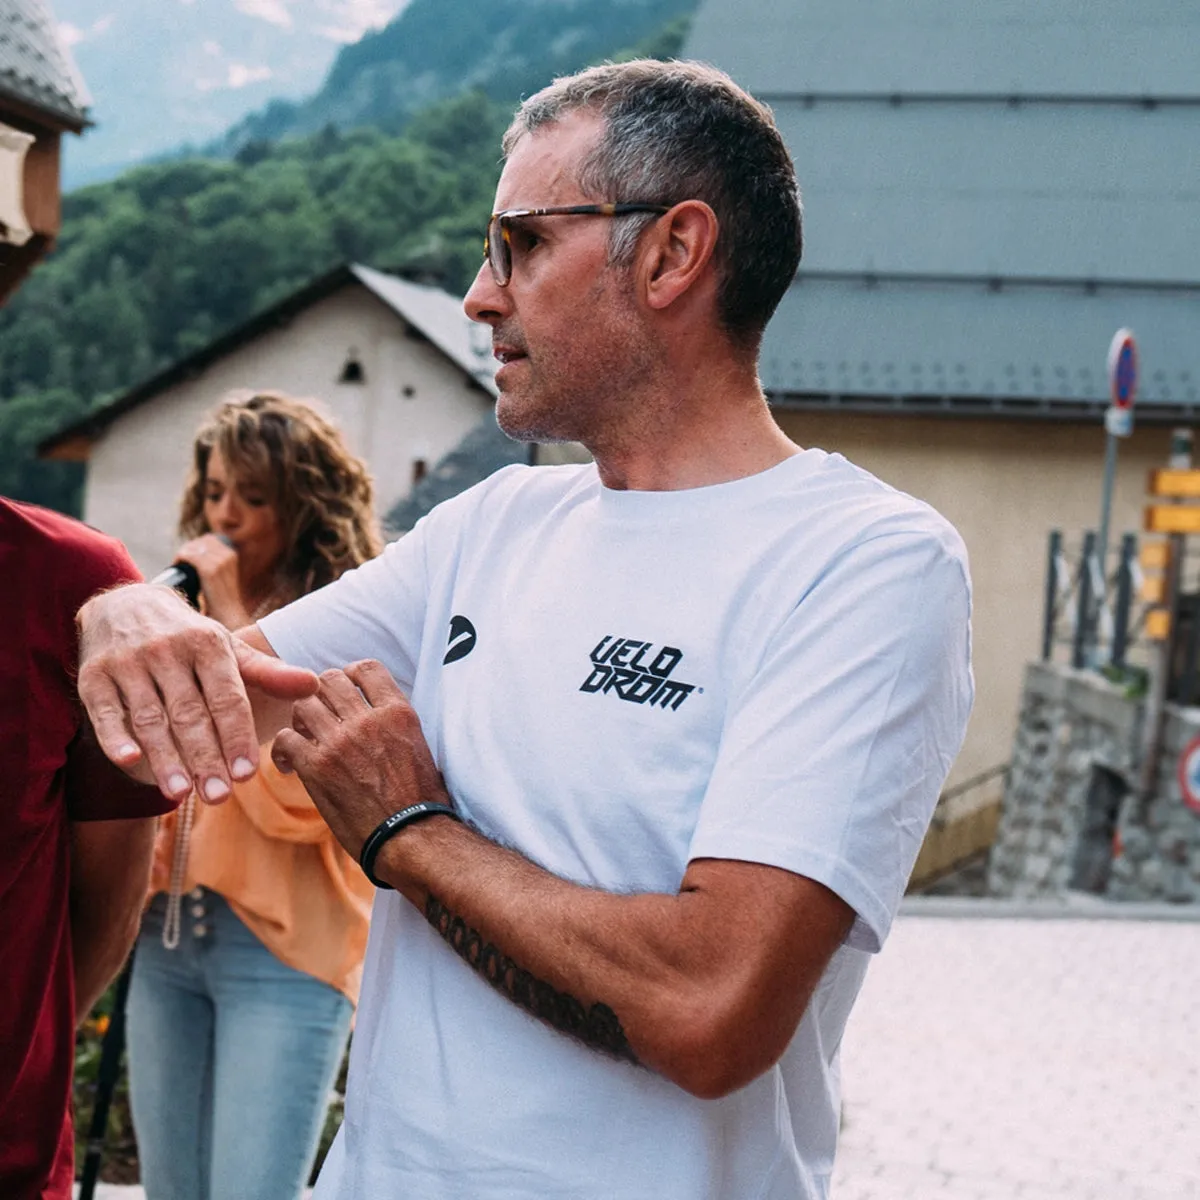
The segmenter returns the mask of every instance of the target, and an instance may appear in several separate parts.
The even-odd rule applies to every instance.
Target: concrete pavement
[[[1101,905],[1070,913],[980,901],[918,899],[907,903],[883,953],[872,967],[847,1031],[843,1052],[844,1126],[831,1200],[1200,1200],[1200,918],[1200,913],[1118,911]],[[138,1188],[100,1188],[97,1200],[143,1200]]]
[[[1088,918],[1082,913],[1056,919],[1034,919],[1017,907],[987,902],[918,901],[907,904],[883,953],[871,967],[843,1046],[844,1127],[832,1200],[1200,1200],[1200,921]],[[931,915],[970,912],[1013,913],[1009,916]]]

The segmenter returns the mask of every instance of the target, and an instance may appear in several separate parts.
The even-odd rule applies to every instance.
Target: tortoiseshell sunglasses
[[[512,276],[512,258],[510,222],[515,219],[559,215],[593,215],[611,217],[640,212],[662,214],[670,211],[669,206],[645,203],[610,202],[599,204],[588,204],[521,209],[517,208],[495,212],[490,216],[484,246],[484,256],[489,265],[496,284],[501,287],[507,286]]]

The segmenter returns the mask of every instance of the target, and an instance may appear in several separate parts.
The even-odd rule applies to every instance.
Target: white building
[[[382,516],[409,496],[414,485],[477,426],[493,423],[494,386],[489,331],[467,320],[459,299],[440,289],[353,265],[336,269],[47,440],[39,449],[43,457],[88,462],[82,516],[91,524],[121,539],[144,572],[155,572],[172,559],[179,500],[190,461],[194,433],[207,412],[233,388],[269,389],[316,401],[343,431],[352,450],[366,460],[375,479],[377,511]],[[527,459],[528,448],[510,443],[513,459]]]

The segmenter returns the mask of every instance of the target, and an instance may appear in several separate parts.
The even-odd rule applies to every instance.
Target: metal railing
[[[1122,537],[1113,571],[1106,576],[1099,559],[1096,533],[1088,530],[1072,555],[1060,530],[1052,530],[1048,539],[1041,654],[1042,661],[1053,661],[1057,647],[1069,647],[1069,663],[1077,669],[1108,667],[1127,669],[1129,650],[1139,639],[1145,615],[1145,605],[1138,611],[1138,597],[1142,585],[1137,536],[1128,532]]]

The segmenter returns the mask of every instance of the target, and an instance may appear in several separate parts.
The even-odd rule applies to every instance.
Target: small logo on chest
[[[464,616],[454,615],[451,620],[448,641],[448,647],[443,660],[443,666],[464,658],[475,647],[477,638],[476,630],[470,620]]]
[[[579,690],[588,693],[612,694],[625,701],[677,710],[692,692],[697,690],[695,685],[670,678],[684,655],[678,648],[664,645],[656,650],[654,643],[606,635],[591,652],[591,671]]]

